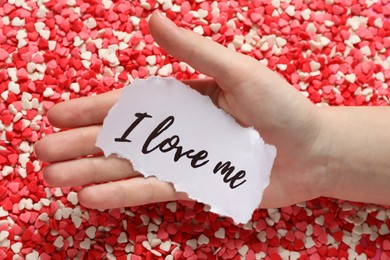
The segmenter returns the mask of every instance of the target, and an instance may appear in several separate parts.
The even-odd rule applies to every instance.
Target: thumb
[[[260,74],[263,72],[270,73],[269,69],[251,57],[240,54],[228,49],[221,45],[197,34],[191,31],[178,27],[170,20],[157,11],[151,17],[149,24],[150,31],[154,39],[164,50],[177,59],[185,62],[199,71],[215,79],[216,81],[223,90],[233,92],[234,86],[238,87],[242,83],[253,77],[253,73]]]

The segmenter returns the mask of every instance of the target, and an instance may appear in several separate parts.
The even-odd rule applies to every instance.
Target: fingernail
[[[171,20],[161,13],[162,12],[156,11],[157,15],[168,24],[172,26],[177,27],[177,25]]]

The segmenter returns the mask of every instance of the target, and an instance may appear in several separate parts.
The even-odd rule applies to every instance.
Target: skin
[[[281,207],[323,196],[343,199],[386,204],[390,204],[389,193],[390,177],[387,170],[390,165],[387,159],[390,154],[390,140],[382,139],[384,129],[390,129],[388,120],[374,120],[378,116],[388,117],[389,110],[381,108],[320,108],[315,106],[278,75],[251,57],[234,52],[210,40],[177,26],[157,12],[151,17],[149,25],[152,36],[159,45],[172,56],[187,63],[204,74],[209,75],[210,79],[188,81],[184,82],[203,94],[210,96],[214,103],[231,115],[242,125],[255,127],[267,143],[276,145],[278,152],[271,174],[270,185],[266,188],[260,208]],[[48,118],[53,126],[70,130],[46,136],[35,145],[35,152],[38,158],[51,164],[44,169],[44,177],[48,184],[59,187],[68,186],[86,186],[78,194],[80,203],[89,208],[113,208],[138,205],[169,200],[188,199],[186,193],[177,193],[169,183],[161,182],[154,178],[144,178],[134,171],[128,161],[113,156],[106,158],[100,155],[101,151],[95,147],[96,136],[108,111],[119,98],[120,90],[116,90],[101,95],[73,100],[58,104],[48,111]],[[87,155],[96,155],[93,157],[77,159]]]

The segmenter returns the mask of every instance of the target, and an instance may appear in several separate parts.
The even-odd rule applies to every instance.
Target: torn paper
[[[232,217],[236,223],[245,223],[250,220],[254,210],[259,206],[264,190],[269,183],[269,177],[276,153],[276,147],[264,143],[258,132],[252,128],[245,128],[239,125],[233,118],[213,104],[209,97],[204,96],[175,79],[153,77],[146,80],[136,80],[131,85],[124,88],[121,97],[107,115],[97,139],[97,146],[101,148],[106,156],[114,154],[127,159],[132,163],[134,168],[146,177],[154,176],[161,180],[173,183],[176,190],[186,192],[190,198],[209,205],[211,211],[221,215]]]

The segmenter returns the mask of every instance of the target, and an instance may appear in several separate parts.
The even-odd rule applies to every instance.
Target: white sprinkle
[[[368,56],[372,55],[371,54],[371,50],[368,45],[366,45],[361,48],[360,49],[363,55]]]
[[[11,25],[14,26],[25,26],[25,20],[23,19],[18,18],[20,17],[16,17],[12,20]]]
[[[36,68],[37,72],[33,72],[35,73],[31,76],[31,80],[38,80],[44,77],[43,76],[43,75],[46,69],[46,64],[36,64]]]
[[[205,244],[205,245],[209,243],[210,242],[208,237],[203,234],[201,234],[198,239],[197,242],[200,246],[201,245]]]
[[[148,233],[148,240],[150,243],[152,248],[154,248],[160,245],[161,243],[161,239],[158,239],[156,234],[150,233]],[[149,234],[153,235],[154,238],[151,238],[149,241],[149,236],[150,236]]]
[[[45,206],[49,206],[50,204],[50,200],[46,198],[42,198],[41,200],[40,198],[40,202]]]
[[[199,34],[202,35],[204,34],[204,31],[202,26],[200,25],[194,28],[193,29],[194,32]]]
[[[320,42],[322,46],[327,46],[330,42],[330,41],[327,37],[321,36],[320,38]]]
[[[145,249],[150,250],[152,249],[151,246],[148,241],[146,241],[146,240],[142,242],[142,245]]]
[[[177,203],[175,202],[170,202],[166,204],[166,208],[168,209],[173,213],[175,213],[177,210]]]
[[[74,214],[72,214],[71,219],[74,224],[76,228],[79,228],[82,222],[82,219]]]
[[[61,99],[65,101],[70,99],[70,93],[68,92],[63,92],[61,95]]]
[[[80,47],[84,42],[84,40],[83,40],[78,36],[77,35],[74,39],[73,45],[76,47]]]
[[[280,0],[272,0],[271,3],[275,8],[279,8],[280,6]]]
[[[359,260],[367,260],[368,259],[366,254],[364,253],[363,253],[359,255],[354,259]]]
[[[225,237],[225,229],[222,227],[218,229],[214,234],[215,237],[220,239],[224,239]]]
[[[4,99],[2,100],[7,100],[8,99],[8,95],[9,91],[7,90],[3,92],[2,92],[0,96]]]
[[[289,5],[285,10],[286,13],[291,17],[293,17],[295,14],[295,6],[293,5]]]
[[[113,251],[113,247],[111,245],[107,244],[105,244],[105,248],[108,253],[112,253]]]
[[[279,255],[281,258],[282,259],[290,259],[290,251],[285,249],[281,249],[280,251],[278,250],[279,251]]]
[[[386,217],[385,211],[381,210],[380,212],[379,210],[376,216],[376,220],[377,219],[381,221],[383,221],[387,218]]]
[[[61,249],[64,245],[64,241],[62,236],[58,236],[54,242],[53,245],[58,248]]]
[[[356,44],[361,42],[361,40],[359,36],[354,34],[352,35],[350,35],[350,37],[348,41],[352,44]]]
[[[242,247],[238,249],[238,253],[242,256],[245,256],[247,254],[249,247],[247,245],[243,245]]]
[[[117,239],[117,242],[120,243],[127,243],[128,241],[127,237],[125,232],[121,232]]]
[[[300,253],[299,252],[291,251],[290,252],[290,260],[296,260],[300,257]]]
[[[57,209],[54,215],[54,219],[59,221],[60,220],[62,219],[62,209]]]
[[[211,23],[213,24],[209,24],[211,25],[209,26],[211,30],[215,33],[219,32],[220,28],[221,28],[221,24],[219,23]]]
[[[0,242],[1,242],[8,238],[9,235],[9,231],[6,231],[4,230],[0,232]]]
[[[68,207],[66,207],[62,209],[62,216],[64,219],[68,219],[71,215],[73,213],[73,209]]]
[[[287,69],[287,65],[285,64],[278,64],[275,66],[281,70],[281,71],[285,71]]]
[[[13,174],[13,168],[9,166],[4,166],[4,167],[1,172],[2,176],[5,177],[11,174],[12,172]],[[1,216],[1,212],[0,214]]]
[[[151,249],[150,252],[155,255],[159,257],[163,256],[162,255],[161,253],[153,249]]]
[[[37,251],[33,250],[32,252],[26,255],[26,260],[36,260],[40,259],[39,257],[39,253]]]
[[[143,213],[140,217],[143,223],[143,225],[148,225],[150,220],[150,217],[144,214]]]
[[[99,58],[100,56],[100,51],[102,47],[103,42],[104,41],[100,38],[93,40],[93,42],[95,45],[99,50],[98,53],[99,51]]]
[[[110,65],[114,67],[119,65],[120,63],[115,53],[112,53],[108,55],[107,58],[107,59],[110,63]]]
[[[172,1],[164,1],[162,5],[163,10],[166,11],[172,8],[173,4]]]
[[[36,68],[36,64],[32,62],[29,62],[27,65],[27,69],[28,73],[32,73],[34,72]],[[26,93],[25,91],[23,94]]]
[[[148,227],[148,231],[149,233],[153,232],[157,232],[158,230],[158,226],[157,225],[153,223],[149,223]]]
[[[250,44],[246,43],[241,46],[241,51],[244,53],[248,53],[252,51],[252,46]]]
[[[166,242],[162,242],[159,247],[160,249],[166,252],[168,252],[170,250],[171,246],[171,242],[169,241],[164,241]]]
[[[236,15],[237,19],[242,22],[245,21],[245,17],[239,12],[237,12]]]
[[[86,27],[89,29],[92,29],[96,27],[97,25],[97,24],[96,20],[92,17],[88,18],[90,19],[87,19],[86,23]]]
[[[324,22],[325,26],[330,27],[334,26],[334,22],[330,20],[324,20]]]
[[[145,60],[146,60],[146,61],[149,65],[154,66],[156,63],[156,56],[154,55],[149,55],[151,56],[147,56]]]
[[[310,67],[312,72],[317,71],[321,68],[321,64],[317,62],[313,61],[310,62]]]
[[[135,26],[138,26],[141,20],[139,20],[141,19],[135,16],[132,16],[129,18],[131,23]]]
[[[349,233],[345,234],[345,232],[342,238],[342,240],[345,244],[350,245],[352,241],[352,238],[350,234]]]
[[[128,243],[125,247],[125,252],[127,253],[134,252],[134,246],[130,243]]]
[[[257,237],[259,240],[260,241],[264,243],[265,243],[267,239],[266,234],[266,232],[264,231],[260,231],[259,233],[258,231]]]
[[[16,82],[18,80],[17,73],[17,69],[15,68],[9,68],[8,67],[7,72],[12,81]]]
[[[48,30],[41,30],[39,33],[41,37],[47,40],[49,39],[50,35],[50,31]]]
[[[181,6],[180,5],[174,4],[171,9],[172,12],[179,13],[181,12]]]
[[[20,94],[20,85],[14,82],[15,81],[10,81],[8,84],[8,90],[12,92],[17,95]]]
[[[167,76],[172,73],[173,70],[172,66],[173,65],[169,63],[163,66],[158,70],[158,74],[161,76]]]
[[[199,19],[205,19],[203,18],[207,17],[208,13],[208,11],[203,9],[199,9],[198,11],[198,15]]]
[[[49,220],[49,218],[47,213],[45,212],[43,213],[41,213],[38,217],[38,219],[44,222],[50,221]]]
[[[83,242],[80,243],[80,247],[84,249],[89,250],[91,245],[91,240],[89,238],[85,238],[83,241]]]
[[[77,205],[78,204],[78,200],[77,193],[73,191],[72,191],[70,192],[69,192],[67,196],[67,200],[73,204],[73,205]]]
[[[260,50],[263,51],[267,51],[269,49],[269,45],[268,42],[265,42],[261,45]]]
[[[20,155],[19,153],[19,157],[18,161],[21,165],[24,169],[25,168],[27,163],[30,159],[29,160],[30,153],[21,153]]]
[[[57,42],[55,41],[48,41],[48,46],[50,51],[54,51],[56,47]]]
[[[301,10],[301,15],[303,19],[307,21],[308,20],[310,19],[311,10],[310,9],[306,9],[302,11]]]
[[[91,226],[87,228],[85,232],[90,239],[94,239],[96,234],[97,228],[95,226]]]
[[[309,249],[310,248],[314,246],[315,246],[315,242],[313,241],[312,237],[306,237],[305,244],[305,248]]]
[[[75,6],[77,4],[76,0],[67,0],[67,5],[71,7]]]
[[[23,244],[20,242],[18,242],[11,245],[11,247],[12,251],[17,254],[19,253],[21,249]]]
[[[384,74],[381,72],[379,72],[375,74],[375,78],[380,81],[385,82]]]
[[[390,233],[389,229],[387,225],[388,224],[383,223],[385,224],[382,224],[378,232],[380,235],[385,235]]]
[[[80,85],[76,82],[75,82],[70,85],[70,89],[72,89],[75,93],[79,93],[80,89]]]
[[[63,192],[62,192],[61,188],[57,187],[56,189],[55,187],[54,196],[58,197],[62,197],[63,196]]]
[[[92,53],[88,51],[84,51],[86,52],[81,53],[81,55],[80,55],[82,59],[87,60],[91,60],[92,56]]]
[[[26,152],[30,153],[32,149],[31,148],[28,141],[24,141],[19,145],[19,149],[26,153],[28,153]]]
[[[383,27],[383,23],[382,18],[378,18],[374,20],[374,26],[376,26],[378,28],[382,28]]]
[[[103,0],[102,2],[104,7],[106,10],[110,9],[110,8],[113,3],[111,0]]]
[[[307,32],[316,32],[317,30],[317,29],[313,23],[308,23],[306,29]]]
[[[186,245],[190,246],[194,251],[197,247],[197,240],[195,239],[189,239],[191,240],[187,240]]]
[[[45,97],[50,97],[54,95],[55,93],[52,88],[48,87],[44,90],[43,95]]]
[[[353,84],[354,82],[355,84],[356,76],[356,75],[352,73],[351,74],[347,74],[345,77],[345,78],[348,82]]]
[[[286,45],[287,43],[287,42],[284,38],[278,37],[276,37],[275,42],[276,40],[276,45],[277,43],[278,47],[282,47]]]

